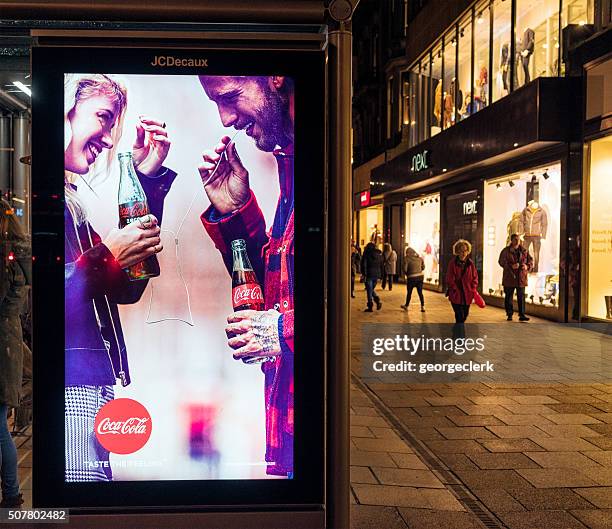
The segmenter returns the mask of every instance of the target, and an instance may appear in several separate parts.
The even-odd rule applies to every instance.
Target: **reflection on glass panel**
[[[430,92],[432,100],[430,105],[431,113],[431,124],[430,128],[432,136],[440,132],[441,128],[442,112],[442,52],[441,45],[437,45],[432,52],[431,63],[431,83]]]
[[[421,81],[420,108],[418,108],[420,118],[419,133],[421,142],[422,141],[430,137],[431,124],[433,116],[433,99],[431,73],[431,57],[429,53],[421,60]]]
[[[416,145],[421,140],[419,134],[419,127],[422,121],[421,117],[417,112],[417,110],[422,111],[422,107],[420,101],[420,88],[421,82],[420,67],[418,64],[410,70],[409,75],[408,111],[408,121],[407,125],[409,129],[408,137],[410,146]]]
[[[594,20],[593,8],[594,0],[563,0],[562,17],[562,28],[570,24],[580,24],[578,25],[592,24]]]
[[[476,7],[475,15],[474,34],[474,86],[473,90],[474,98],[473,112],[476,112],[488,105],[489,83],[489,47],[490,25],[490,11],[488,3]]]
[[[493,95],[493,101],[496,101],[508,94],[510,90],[510,61],[511,19],[511,2],[502,0],[495,0],[493,7],[493,70],[494,74]]]
[[[456,103],[455,99],[456,83],[456,66],[457,38],[455,28],[445,36],[444,45],[444,67],[443,90],[443,128],[445,129],[455,124],[456,120]]]
[[[458,67],[458,72],[459,92],[457,104],[458,112],[458,120],[464,119],[470,115],[471,106],[471,76],[472,68],[471,64],[472,50],[472,25],[471,16],[459,24],[459,31],[458,44],[459,48]]]
[[[517,0],[516,41],[516,67],[515,86],[522,86],[530,82],[534,78],[542,76],[556,76],[559,72],[559,0],[541,0],[537,3],[530,0]]]

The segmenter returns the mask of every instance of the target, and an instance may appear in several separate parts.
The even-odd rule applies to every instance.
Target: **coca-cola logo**
[[[148,205],[144,202],[137,201],[135,202],[130,202],[119,205],[119,214],[120,218],[125,219],[141,217],[148,214]]]
[[[110,452],[118,454],[129,454],[137,451],[147,443],[151,435],[152,429],[151,417],[146,408],[140,403],[132,399],[123,398],[110,401],[99,410],[94,422],[95,435],[102,446]]]
[[[233,306],[235,307],[249,303],[262,303],[264,300],[261,288],[258,284],[250,283],[238,286],[233,289]]]

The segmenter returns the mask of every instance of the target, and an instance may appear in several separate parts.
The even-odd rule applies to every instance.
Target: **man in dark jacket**
[[[504,288],[505,298],[505,307],[508,321],[512,321],[513,313],[513,298],[514,292],[516,289],[519,315],[519,321],[528,321],[529,319],[525,314],[525,288],[528,283],[528,274],[533,267],[533,260],[526,249],[520,244],[520,240],[518,234],[512,234],[510,244],[501,251],[498,262],[503,269],[503,276],[502,283]]]
[[[364,275],[367,295],[367,307],[364,312],[372,312],[373,302],[377,304],[377,310],[381,310],[382,303],[375,291],[375,287],[378,280],[382,277],[383,271],[383,257],[382,252],[375,247],[374,243],[371,242],[366,245],[361,262],[361,273]]]

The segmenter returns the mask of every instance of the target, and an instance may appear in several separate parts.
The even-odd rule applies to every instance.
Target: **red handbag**
[[[474,303],[480,308],[484,308],[486,305],[485,301],[479,293],[479,292],[475,290],[474,293]]]

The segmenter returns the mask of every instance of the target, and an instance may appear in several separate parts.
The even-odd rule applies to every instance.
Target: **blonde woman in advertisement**
[[[65,481],[107,481],[112,479],[108,452],[98,442],[93,428],[96,415],[101,407],[114,398],[113,387],[119,379],[124,387],[130,383],[128,360],[117,304],[132,304],[138,302],[147,284],[147,280],[131,281],[123,270],[161,251],[160,225],[164,198],[177,174],[162,166],[171,145],[163,121],[142,116],[136,126],[136,139],[132,148],[134,166],[147,197],[151,214],[143,217],[122,229],[114,228],[104,237],[95,232],[88,220],[87,212],[77,192],[77,186],[85,185],[93,189],[95,178],[109,175],[116,148],[121,136],[128,98],[127,89],[120,80],[110,75],[92,74],[75,74],[65,76],[64,96],[65,128],[65,327]],[[109,211],[118,204],[108,204]]]

